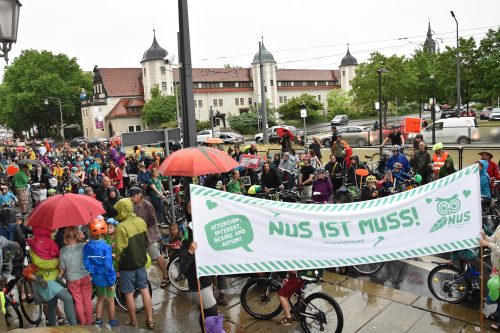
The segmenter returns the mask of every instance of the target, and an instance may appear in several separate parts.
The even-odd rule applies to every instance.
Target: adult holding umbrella
[[[286,128],[282,127],[278,127],[276,131],[277,135],[281,138],[280,141],[282,148],[282,154],[283,154],[290,151],[291,147],[291,142],[294,138],[294,136],[290,130]]]

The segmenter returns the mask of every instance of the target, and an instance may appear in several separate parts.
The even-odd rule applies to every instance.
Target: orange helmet
[[[95,218],[90,222],[89,227],[89,229],[91,233],[92,236],[96,236],[104,234],[107,234],[107,225],[106,221],[102,218]]]

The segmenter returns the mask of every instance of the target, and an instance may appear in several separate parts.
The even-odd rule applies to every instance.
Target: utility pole
[[[432,124],[433,122],[432,129],[432,142],[433,146],[436,142],[435,137],[435,120],[436,122],[435,115],[436,95],[436,89],[435,80],[435,76],[431,74],[430,78],[432,82],[432,91],[433,91],[431,115],[432,117]]]
[[[461,92],[460,65],[460,60],[459,39],[459,31],[458,22],[456,17],[454,13],[454,11],[450,11],[450,12],[456,23],[456,77],[456,87],[457,93],[456,91],[457,99],[456,105],[457,107],[457,112],[456,110],[457,117],[459,117],[461,112]]]
[[[269,140],[267,130],[268,125],[267,122],[267,112],[266,97],[264,83],[264,78],[262,58],[262,42],[259,42],[259,58],[260,78],[261,100],[261,113],[262,117],[263,137],[263,143],[265,144],[269,144]]]

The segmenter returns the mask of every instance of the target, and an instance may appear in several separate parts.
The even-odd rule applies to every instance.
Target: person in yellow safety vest
[[[443,151],[443,145],[441,142],[435,144],[432,149],[433,149],[434,153],[432,157],[434,174],[434,179],[438,178],[440,167],[444,166],[445,162],[449,155],[446,151]]]

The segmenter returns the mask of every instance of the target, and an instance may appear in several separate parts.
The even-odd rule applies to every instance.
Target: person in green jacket
[[[439,173],[439,179],[443,178],[456,172],[455,167],[454,169],[454,164],[453,160],[451,156],[448,156],[446,160],[444,165],[440,168]]]
[[[28,210],[28,191],[27,186],[30,182],[29,169],[28,165],[23,165],[21,169],[14,175],[13,180],[14,188],[15,186],[16,196],[19,201],[21,212],[24,216]]]
[[[238,170],[234,169],[231,174],[231,178],[229,182],[226,185],[226,191],[231,193],[240,194],[245,194],[245,187],[242,180],[240,178],[240,174]]]
[[[120,287],[125,296],[130,321],[126,324],[133,327],[138,327],[135,302],[133,296],[135,289],[139,289],[142,297],[147,316],[146,325],[149,329],[154,329],[151,295],[149,294],[147,274],[145,266],[147,261],[147,256],[146,249],[148,245],[148,238],[146,222],[135,214],[132,202],[130,198],[122,198],[114,206],[118,214],[115,219],[120,222],[115,229],[116,251],[116,258],[120,275]]]

